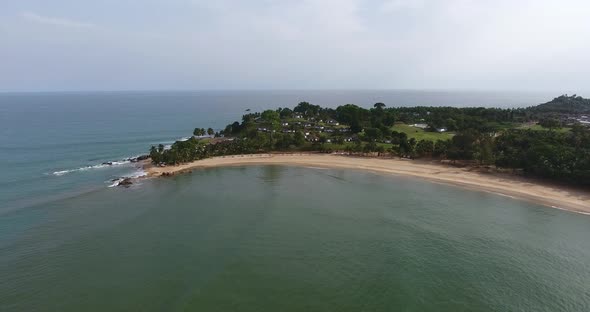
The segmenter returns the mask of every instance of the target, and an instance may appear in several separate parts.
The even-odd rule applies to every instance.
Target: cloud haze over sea
[[[56,1],[23,0],[0,2],[0,41],[1,91],[216,89],[296,89],[364,88],[553,90],[570,93],[588,91],[585,76],[590,69],[590,41],[584,39],[590,37],[590,2],[582,0],[555,1],[551,0],[493,1],[458,0],[364,0],[246,1],[154,0]]]

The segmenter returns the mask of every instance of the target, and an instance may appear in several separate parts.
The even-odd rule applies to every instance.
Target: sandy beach
[[[555,208],[586,214],[590,214],[590,193],[565,187],[543,183],[509,174],[480,173],[469,168],[460,168],[433,162],[398,159],[369,158],[322,154],[256,154],[254,155],[240,155],[210,158],[176,166],[158,167],[146,164],[145,169],[150,177],[154,177],[169,174],[175,174],[203,168],[250,165],[286,165],[306,167],[334,168],[364,170],[380,173],[416,177],[436,182],[450,184],[478,190],[496,193],[541,204]]]

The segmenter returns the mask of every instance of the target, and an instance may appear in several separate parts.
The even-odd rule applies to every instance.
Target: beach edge
[[[315,167],[331,169],[348,169],[368,171],[378,173],[419,178],[433,182],[442,183],[479,191],[494,193],[539,204],[553,208],[583,214],[590,215],[590,193],[561,185],[553,184],[509,174],[485,173],[474,171],[472,167],[456,167],[443,164],[439,162],[393,158],[358,157],[334,154],[302,153],[292,153],[284,154],[272,153],[270,154],[250,154],[214,157],[174,166],[158,167],[151,164],[148,160],[144,162],[143,168],[147,173],[147,177],[169,176],[201,169],[220,167],[256,165],[283,165],[303,167]]]

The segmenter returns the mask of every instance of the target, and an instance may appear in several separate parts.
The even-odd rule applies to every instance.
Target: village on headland
[[[348,104],[335,108],[325,108],[303,101],[292,109],[282,108],[260,112],[246,111],[240,122],[236,121],[217,131],[211,128],[196,128],[189,139],[176,142],[168,147],[161,145],[151,147],[149,157],[155,167],[173,166],[202,159],[220,156],[268,153],[321,153],[375,157],[393,157],[436,160],[470,166],[484,167],[578,185],[590,185],[590,100],[577,96],[562,95],[547,103],[526,108],[440,107],[388,107],[383,103],[377,103],[370,109]]]

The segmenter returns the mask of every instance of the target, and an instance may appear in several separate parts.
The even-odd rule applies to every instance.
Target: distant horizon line
[[[326,88],[322,89],[318,88],[306,89],[302,88],[280,89],[268,88],[270,89],[136,89],[114,90],[29,90],[25,91],[11,90],[0,90],[0,94],[44,94],[69,93],[73,94],[78,93],[159,93],[174,92],[187,93],[210,92],[289,92],[312,91],[385,91],[412,92],[452,92],[495,93],[499,93],[503,92],[507,93],[540,94],[553,94],[557,96],[565,94],[569,95],[583,93],[584,91],[579,92],[563,91],[539,90],[530,90],[524,89],[520,90],[510,89],[471,89],[449,88],[426,88],[422,89],[414,88]]]

